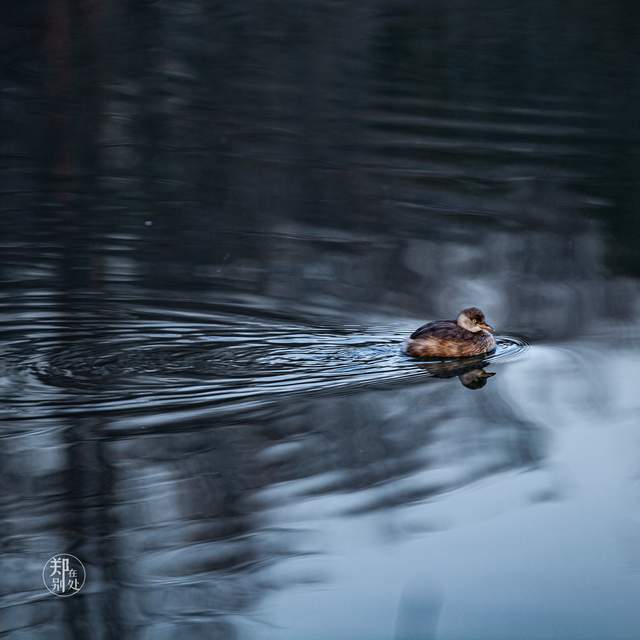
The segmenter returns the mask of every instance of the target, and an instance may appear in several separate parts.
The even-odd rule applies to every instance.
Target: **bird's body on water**
[[[493,335],[494,329],[486,323],[484,313],[476,307],[470,307],[461,311],[456,320],[443,320],[426,323],[411,334],[405,345],[405,350],[408,355],[415,357],[444,358],[459,358],[485,354],[496,349],[496,341]]]

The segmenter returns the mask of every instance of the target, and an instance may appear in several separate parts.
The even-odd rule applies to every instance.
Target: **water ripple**
[[[135,318],[105,319],[76,317],[71,323],[52,314],[42,316],[29,328],[30,340],[24,341],[25,324],[20,318],[4,326],[6,350],[3,359],[2,390],[19,412],[12,417],[40,417],[70,412],[77,413],[140,411],[150,418],[159,412],[210,407],[231,402],[252,401],[277,395],[422,380],[427,376],[446,377],[457,375],[458,369],[476,365],[475,360],[421,364],[403,354],[401,348],[407,333],[406,326],[388,325],[310,326],[277,317],[257,320],[240,311],[227,311],[223,313],[191,314],[167,310],[141,310]],[[495,353],[481,359],[482,366],[516,357],[528,346],[522,338],[501,335]]]

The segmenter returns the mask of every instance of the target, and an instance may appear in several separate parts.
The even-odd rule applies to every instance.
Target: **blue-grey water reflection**
[[[638,8],[634,3],[440,2],[185,2],[52,2],[17,6],[4,23],[0,158],[0,472],[2,528],[0,632],[18,638],[250,638],[276,640],[633,639],[640,629],[640,447],[637,372],[640,365],[640,239],[636,112],[640,106]],[[400,349],[405,336],[427,319],[448,318],[468,304],[480,305],[499,334],[497,353],[461,364],[412,361]],[[57,599],[43,590],[43,562],[62,551],[78,556],[88,569],[86,587],[74,598]]]

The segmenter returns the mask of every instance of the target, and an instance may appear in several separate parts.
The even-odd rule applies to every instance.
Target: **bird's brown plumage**
[[[487,331],[470,331],[462,327],[455,321],[436,321],[425,324],[412,333],[406,344],[406,354],[416,357],[447,358],[456,357],[466,357],[488,353],[494,350],[496,346],[496,341],[492,334]],[[481,311],[471,308],[479,313],[478,322],[484,322],[484,316]]]

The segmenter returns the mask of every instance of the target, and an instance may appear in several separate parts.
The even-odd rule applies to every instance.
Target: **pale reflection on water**
[[[18,638],[254,638],[280,640],[547,638],[632,640],[640,627],[640,536],[636,374],[640,360],[637,176],[635,157],[637,85],[629,14],[591,0],[578,16],[529,2],[477,8],[465,1],[442,7],[380,1],[357,3],[241,3],[234,9],[203,4],[103,3],[74,13],[66,1],[16,9],[4,30],[13,60],[1,84],[5,138],[0,146],[0,479],[3,532],[0,562],[0,632]],[[480,305],[499,332],[497,353],[462,363],[414,362],[400,351],[405,336],[427,319],[451,317],[468,304]],[[87,584],[80,595],[58,601],[42,588],[44,561],[61,551],[77,555],[87,567]]]

